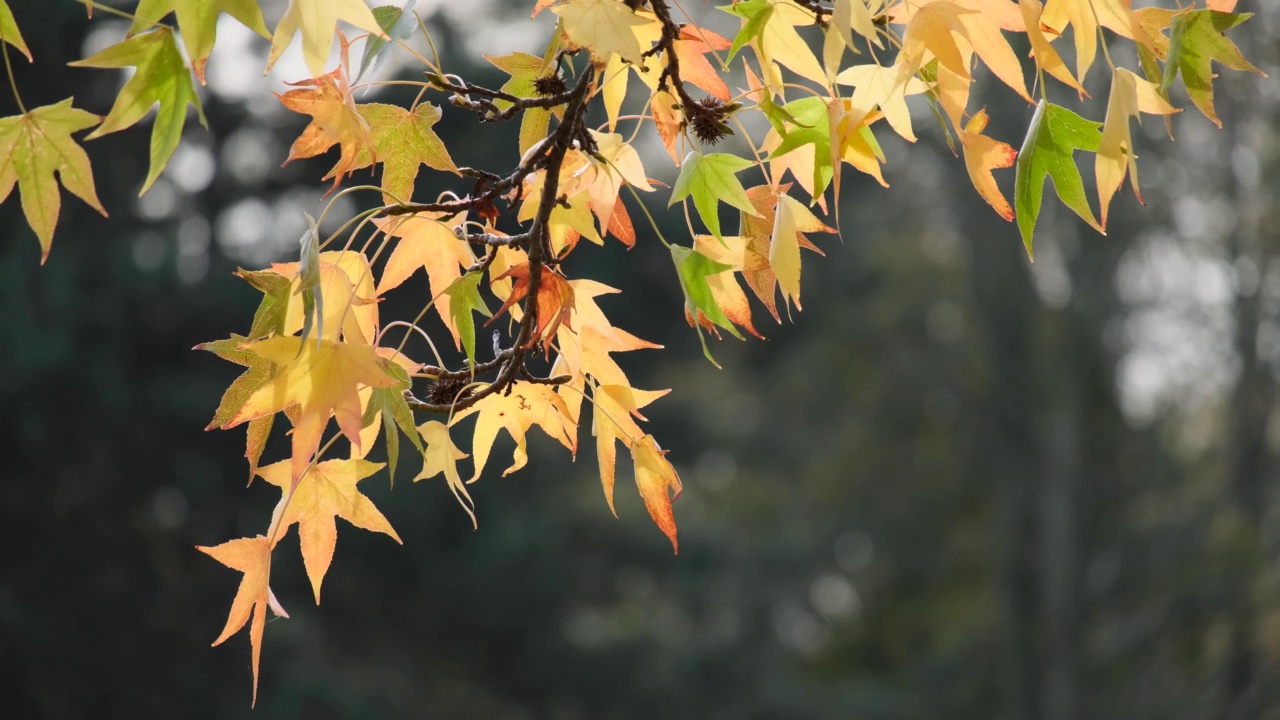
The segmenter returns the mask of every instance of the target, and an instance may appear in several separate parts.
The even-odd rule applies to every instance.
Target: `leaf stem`
[[[4,63],[9,82],[16,102],[22,115],[26,115],[28,111],[20,95],[13,71],[7,42],[0,40],[0,51],[2,51]]]

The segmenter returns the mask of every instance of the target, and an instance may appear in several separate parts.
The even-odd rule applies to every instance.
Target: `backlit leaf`
[[[1074,155],[1075,150],[1097,152],[1101,139],[1100,124],[1085,119],[1067,109],[1042,100],[1035,111],[1016,163],[1015,188],[1015,205],[1018,224],[1029,256],[1032,256],[1032,235],[1040,210],[1045,179],[1052,178],[1055,190],[1062,201],[1099,232],[1103,232],[1089,205]]]
[[[342,20],[379,38],[387,38],[373,14],[363,0],[290,0],[290,4],[274,31],[267,67],[268,71],[292,42],[295,33],[301,32],[304,61],[313,77],[320,76],[323,72],[332,48],[338,20]]]

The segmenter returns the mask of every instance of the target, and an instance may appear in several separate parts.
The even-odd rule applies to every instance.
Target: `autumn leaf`
[[[458,174],[458,170],[442,141],[431,128],[440,120],[441,113],[439,108],[429,103],[421,103],[411,111],[395,105],[372,103],[356,105],[356,110],[371,132],[371,145],[358,150],[348,170],[368,167],[377,162],[383,165],[381,184],[386,202],[409,202],[412,198],[414,183],[421,165]],[[340,167],[335,166],[330,175],[337,173]]]
[[[617,517],[614,501],[616,458],[616,444],[619,440],[629,449],[645,434],[634,419],[647,420],[638,411],[671,391],[667,390],[653,391],[638,390],[626,385],[595,385],[592,390],[593,416],[592,434],[597,438],[598,461],[603,491],[610,511]]]
[[[750,304],[746,295],[735,276],[743,272],[746,264],[746,254],[747,238],[743,236],[726,236],[720,239],[707,235],[696,235],[694,245],[695,250],[715,262],[728,266],[730,271],[706,276],[706,281],[714,301],[728,320],[758,338],[764,338],[753,326]],[[713,330],[714,325],[705,317],[697,317],[697,321],[706,329]],[[696,319],[690,317],[686,307],[686,320],[692,324]]]
[[[274,600],[269,587],[272,547],[267,537],[260,535],[253,538],[239,538],[214,547],[197,546],[196,548],[228,567],[244,574],[233,600],[226,624],[212,646],[217,646],[239,631],[252,618],[250,637],[252,652],[253,691],[253,704],[256,705],[262,639],[269,605],[282,617],[288,617]]]
[[[799,251],[803,232],[836,232],[833,228],[827,226],[809,211],[807,207],[787,194],[783,193],[778,196],[769,251],[769,264],[776,277],[785,302],[790,301],[799,309],[801,263]]]
[[[682,79],[704,90],[727,104],[731,99],[728,87],[719,74],[706,58],[704,54],[716,51],[723,51],[731,48],[731,41],[709,30],[691,25],[683,25],[680,30],[680,37],[673,43],[676,55],[679,60]]]
[[[340,518],[359,528],[388,535],[398,543],[403,544],[389,522],[367,497],[356,488],[357,484],[382,468],[383,464],[356,459],[323,461],[310,468],[301,478],[295,489],[291,480],[290,461],[283,461],[258,469],[259,476],[282,490],[282,502],[287,502],[277,523],[278,533],[283,534],[292,524],[297,523],[303,561],[318,605],[320,601],[321,584],[333,559],[337,537],[336,519]]]
[[[456,465],[457,460],[464,459],[468,456],[453,444],[449,435],[449,427],[440,422],[432,420],[418,426],[418,431],[426,445],[423,468],[413,481],[428,479],[443,473],[450,490],[471,519],[474,527],[477,525],[473,502],[458,472]]]
[[[639,66],[643,63],[641,44],[637,35],[638,29],[657,24],[657,20],[651,16],[645,17],[634,11],[621,0],[570,0],[559,5],[551,7],[551,11],[560,17],[564,32],[576,47],[587,48],[593,56],[603,61],[612,53],[616,53],[624,60]]]
[[[279,365],[279,371],[249,398],[234,417],[222,427],[229,428],[252,419],[280,411],[294,404],[299,405],[299,417],[293,430],[292,447],[291,481],[296,484],[319,446],[322,433],[331,415],[336,416],[340,430],[354,444],[359,446],[362,414],[358,393],[361,387],[393,387],[397,382],[384,370],[375,349],[368,345],[336,342],[332,340],[305,341],[297,337],[273,337],[244,345],[244,349]]]
[[[15,19],[5,0],[0,0],[0,42],[5,42],[22,52],[30,63],[34,60],[20,32]]]
[[[384,367],[397,384],[387,388],[367,388],[361,392],[368,392],[369,398],[361,421],[366,430],[372,422],[376,432],[376,421],[379,414],[382,419],[390,481],[393,488],[399,454],[399,432],[407,436],[421,456],[425,451],[415,427],[412,411],[403,392],[411,388],[409,370],[397,362],[389,362]],[[371,447],[374,439],[361,435],[361,446],[355,456],[362,457]],[[403,355],[397,355],[397,359],[403,360]],[[379,354],[384,356],[381,348]]]
[[[1022,147],[1017,156],[1015,180],[1015,205],[1018,224],[1029,256],[1032,256],[1032,236],[1041,205],[1045,177],[1052,178],[1056,192],[1062,201],[1099,232],[1104,232],[1090,209],[1073,153],[1076,149],[1097,152],[1101,139],[1100,124],[1086,120],[1069,110],[1042,100],[1035,111]]]
[[[867,3],[863,0],[835,0],[832,6],[831,27],[843,41],[846,47],[855,52],[859,52],[854,44],[852,32],[856,32],[868,42],[882,48],[883,44],[876,29],[873,18]]]
[[[925,84],[913,75],[904,82],[899,82],[898,69],[872,64],[851,66],[841,71],[836,78],[837,83],[856,87],[850,101],[851,119],[858,123],[878,107],[894,131],[911,143],[917,139],[912,130],[906,96],[921,93],[926,90]]]
[[[1099,195],[1101,224],[1105,229],[1111,199],[1122,184],[1127,172],[1135,195],[1140,203],[1144,202],[1139,188],[1136,157],[1129,126],[1130,118],[1140,118],[1140,111],[1152,114],[1169,115],[1181,111],[1167,102],[1155,84],[1139,78],[1129,70],[1117,68],[1113,75],[1107,111],[1095,162],[1095,177]]]
[[[534,81],[550,74],[556,70],[552,49],[556,49],[557,43],[553,43],[546,57],[540,57],[518,51],[502,57],[484,56],[491,64],[510,75],[508,81],[499,89],[503,92],[522,98],[538,97]],[[523,113],[519,134],[519,151],[522,155],[536,143],[545,138],[550,119],[553,114],[559,114],[559,109],[531,108]],[[511,101],[499,98],[493,101],[500,110],[511,107]]]
[[[69,98],[55,104],[36,108],[22,115],[0,118],[0,175],[0,203],[9,197],[16,182],[20,191],[22,209],[41,246],[41,264],[47,259],[60,212],[61,200],[58,184],[54,177],[56,172],[66,189],[103,215],[107,215],[96,194],[90,161],[86,153],[72,138],[72,134],[96,125],[100,117],[72,106],[73,99]]]
[[[439,214],[417,213],[412,215],[375,220],[374,224],[389,235],[398,239],[379,280],[377,292],[379,296],[399,286],[419,269],[424,269],[428,276],[430,297],[434,298],[436,310],[454,337],[456,347],[460,347],[462,336],[452,311],[452,297],[443,291],[462,276],[462,271],[477,260],[468,242],[455,235],[454,228],[461,227],[466,218],[462,215],[454,216],[446,223]]]
[[[926,55],[936,57],[941,65],[962,78],[969,79],[969,69],[957,41],[968,43],[968,34],[961,18],[972,11],[948,2],[934,2],[917,9],[904,30],[902,50],[896,64],[901,82],[914,75],[927,60]]]
[[[469,273],[460,277],[444,290],[449,299],[449,312],[453,327],[457,328],[457,332],[468,360],[474,366],[476,361],[475,342],[475,329],[473,312],[478,312],[487,317],[491,314],[479,292],[479,283],[482,276],[478,273]]]
[[[502,472],[504,477],[524,467],[527,462],[526,433],[534,425],[541,427],[546,434],[572,451],[575,447],[567,427],[568,411],[562,399],[551,386],[520,381],[515,381],[508,392],[495,393],[487,396],[455,415],[451,426],[472,415],[477,415],[472,444],[474,459],[474,471],[471,482],[479,478],[486,464],[499,429],[506,429],[516,445],[511,466]]]
[[[715,237],[721,237],[720,224],[718,214],[718,203],[722,201],[748,214],[754,214],[755,210],[746,196],[743,187],[735,174],[755,165],[752,161],[734,155],[719,153],[705,155],[694,150],[686,156],[672,191],[668,206],[691,196],[700,218]]]
[[[135,35],[155,25],[171,12],[176,14],[177,23],[188,55],[191,59],[196,77],[201,84],[205,84],[205,68],[215,43],[217,22],[220,14],[224,12],[264,38],[270,38],[257,0],[141,0],[134,12],[134,19],[129,31],[129,35]]]
[[[374,288],[372,271],[364,254],[348,250],[318,252],[313,260],[314,270],[313,290],[324,300],[316,309],[317,318],[315,336],[335,341],[340,337],[351,343],[372,344],[378,333],[379,324],[377,298]],[[304,304],[288,301],[279,335],[293,335],[306,327],[307,315]],[[279,276],[290,280],[290,297],[298,295],[302,289],[304,274],[301,262],[273,263],[270,270]]]
[[[680,134],[686,123],[679,101],[670,92],[660,91],[654,94],[650,102],[650,112],[653,117],[656,131],[661,139],[665,148],[677,167],[681,159],[677,151],[677,144]]]
[[[266,67],[269,71],[283,52],[292,42],[295,33],[301,31],[304,60],[313,77],[321,76],[332,48],[338,20],[342,20],[379,38],[388,39],[373,14],[363,0],[291,0],[289,6],[276,26]]]
[[[1235,44],[1225,36],[1225,31],[1234,28],[1252,17],[1252,13],[1234,14],[1205,9],[1186,11],[1175,16],[1171,29],[1168,57],[1161,86],[1166,91],[1180,72],[1190,100],[1216,125],[1222,127],[1213,107],[1212,66],[1213,60],[1232,69],[1253,72],[1266,77],[1264,73],[1245,59]]]
[[[715,367],[721,368],[709,351],[702,330],[704,320],[727,330],[730,334],[739,339],[744,339],[718,305],[708,283],[708,276],[733,271],[731,266],[714,261],[696,250],[672,244],[670,250],[685,298],[685,313],[691,325],[697,330],[705,356]]]
[[[1081,84],[1072,74],[1044,34],[1041,29],[1042,4],[1038,0],[1018,0],[1024,21],[1026,34],[1036,61],[1043,70],[1084,96],[1088,96]]]
[[[674,552],[678,553],[677,530],[672,509],[672,501],[678,498],[682,490],[680,478],[672,465],[665,457],[666,451],[660,449],[652,435],[645,435],[630,446],[633,461],[636,482],[641,496],[652,519],[671,541]]]
[[[988,124],[989,119],[984,109],[973,115],[960,135],[966,166],[972,183],[982,197],[1005,221],[1013,221],[1014,213],[1012,208],[997,186],[992,170],[1013,166],[1018,153],[1009,145],[981,134]]]
[[[356,108],[347,80],[345,68],[341,66],[328,74],[289,84],[299,88],[277,96],[285,107],[297,113],[309,115],[313,118],[293,144],[286,162],[320,155],[336,144],[340,147],[340,159],[325,177],[334,179],[335,186],[343,177],[359,167],[366,167],[378,158],[369,159],[369,154],[375,152],[373,135],[368,123]],[[362,153],[365,157],[364,163],[360,164]]]
[[[179,143],[185,122],[187,104],[194,104],[200,124],[207,126],[201,103],[172,31],[163,26],[116,44],[88,58],[68,64],[75,67],[119,68],[136,66],[136,71],[121,90],[107,116],[87,139],[93,139],[130,127],[142,119],[159,102],[150,142],[150,170],[139,195],[145,193],[159,176]]]
[[[791,0],[748,0],[720,8],[743,18],[743,27],[730,47],[730,58],[746,40],[752,43],[760,60],[765,81],[769,88],[780,93],[783,87],[780,67],[784,67],[802,77],[825,85],[827,78],[825,71],[805,41],[796,30],[796,26],[806,26],[814,24],[814,14]]]
[[[574,305],[574,296],[573,287],[559,274],[544,266],[540,270],[540,281],[537,296],[537,326],[530,341],[532,343],[545,340],[555,335],[557,328],[568,320]],[[513,288],[503,305],[485,325],[486,327],[517,303],[523,301],[528,295],[530,282],[529,265],[525,263],[510,268],[495,279],[500,280],[510,278],[514,280]]]

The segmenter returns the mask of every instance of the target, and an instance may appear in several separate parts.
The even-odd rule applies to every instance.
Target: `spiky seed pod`
[[[561,94],[566,92],[568,88],[563,78],[558,74],[553,74],[535,79],[534,84],[534,88],[537,93],[542,96],[547,97]]]
[[[685,112],[691,129],[698,140],[706,144],[713,145],[733,133],[725,121],[734,107],[727,106],[717,98],[708,96],[686,108]]]
[[[437,405],[452,405],[457,402],[465,399],[473,393],[467,385],[471,384],[465,379],[458,379],[442,378],[432,383],[428,388],[427,398],[430,403]]]

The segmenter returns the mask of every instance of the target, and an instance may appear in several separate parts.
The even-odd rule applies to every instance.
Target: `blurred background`
[[[828,257],[805,256],[804,313],[780,327],[755,314],[767,341],[717,343],[718,371],[701,357],[668,256],[641,225],[636,249],[583,247],[572,269],[623,289],[601,305],[615,324],[668,347],[619,357],[637,387],[674,389],[648,415],[686,483],[676,507],[681,553],[673,557],[621,468],[615,520],[602,500],[589,429],[578,462],[537,434],[528,468],[504,479],[491,472],[473,487],[481,527],[476,532],[439,479],[412,485],[409,455],[393,491],[382,473],[362,485],[404,538],[404,547],[344,524],[321,606],[313,606],[292,533],[278,551],[271,584],[293,617],[267,624],[258,707],[251,712],[248,632],[210,650],[241,576],[193,549],[263,531],[278,493],[261,481],[246,489],[242,431],[203,431],[236,367],[191,347],[246,330],[260,295],[231,272],[288,257],[328,187],[318,182],[335,157],[279,166],[308,118],[286,113],[270,92],[306,75],[297,47],[264,79],[265,42],[224,16],[203,95],[210,129],[192,122],[164,177],[141,199],[150,125],[87,143],[108,221],[68,195],[47,266],[13,196],[0,207],[0,459],[0,697],[10,718],[733,718],[1280,719],[1280,511],[1274,491],[1280,447],[1280,205],[1280,88],[1274,80],[1223,70],[1215,86],[1221,131],[1192,109],[1172,119],[1176,143],[1153,116],[1137,135],[1146,208],[1125,191],[1114,202],[1106,238],[1050,200],[1040,220],[1034,265],[1028,263],[1016,230],[983,204],[922,104],[915,146],[882,132],[890,190],[846,172],[842,238],[814,236]],[[127,24],[69,1],[9,0],[37,63],[15,67],[28,107],[64,99],[105,115],[124,77],[64,65],[121,39]],[[552,21],[527,21],[528,3],[417,1],[449,70],[494,86],[504,77],[479,56],[542,48]],[[449,106],[437,128],[458,163],[489,168],[516,151],[515,126],[481,126]],[[1273,79],[1280,70],[1280,2],[1241,3],[1259,15],[1231,35]],[[1018,147],[1032,110],[984,74],[971,110],[988,105],[994,136]],[[1095,65],[1082,115],[1103,117],[1107,74]],[[417,196],[470,189],[452,177],[424,170]],[[382,307],[387,319],[422,304],[406,290]],[[670,180],[664,153],[648,141],[651,173]],[[685,237],[679,213],[656,213],[669,237]],[[383,102],[410,102],[403,89],[368,95]],[[421,77],[394,59],[383,76]],[[284,457],[287,440],[276,438],[265,459]],[[285,3],[263,2],[270,27]],[[0,92],[0,115],[16,113],[8,92]],[[727,16],[709,26],[731,36]]]

